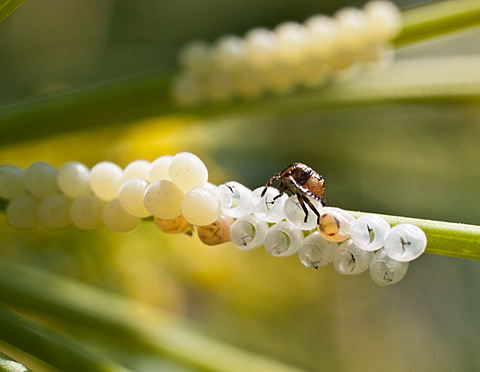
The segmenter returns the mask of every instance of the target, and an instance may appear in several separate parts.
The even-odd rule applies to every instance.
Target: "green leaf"
[[[25,0],[5,0],[0,3],[0,22],[4,20],[7,17],[21,5]]]
[[[26,264],[20,267],[10,264],[0,263],[0,297],[3,303],[13,306],[24,307],[41,315],[46,315],[49,319],[53,317],[66,323],[93,330],[97,336],[102,335],[116,341],[122,340],[122,346],[145,352],[153,352],[205,372],[240,372],[251,371],[274,372],[306,372],[300,369],[294,368],[264,356],[251,353],[209,338],[195,332],[182,319],[166,314],[148,305],[137,302],[40,270],[29,268]],[[13,343],[23,350],[34,352],[39,359],[54,363],[55,356],[59,357],[62,352],[68,353],[83,366],[87,366],[92,361],[83,357],[66,342],[64,351],[57,337],[29,324],[24,320],[0,308],[0,340],[9,343]],[[103,371],[99,365],[92,363],[92,368],[77,369],[59,368],[70,371]],[[104,371],[116,371],[113,367],[105,367]],[[69,359],[69,354],[65,354],[65,359]],[[48,347],[55,348],[52,353]]]
[[[3,343],[33,357],[38,360],[61,371],[82,372],[88,371],[93,372],[128,372],[128,370],[113,363],[103,360],[97,356],[80,348],[78,345],[32,322],[17,315],[12,312],[0,307],[0,321],[1,327],[0,338]]]

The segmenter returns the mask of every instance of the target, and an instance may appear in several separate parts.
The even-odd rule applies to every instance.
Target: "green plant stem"
[[[0,2],[0,22],[1,22],[19,7],[24,1],[25,0],[5,0]]]
[[[302,91],[283,97],[269,97],[251,102],[247,101],[189,109],[181,108],[176,105],[170,93],[170,86],[174,71],[163,71],[153,75],[133,78],[92,87],[77,91],[53,94],[27,102],[3,108],[0,112],[0,144],[42,137],[69,131],[74,131],[105,126],[128,124],[140,119],[180,113],[200,116],[231,114],[245,114],[275,110],[293,112],[308,110],[328,109],[370,103],[379,103],[391,101],[430,102],[446,101],[455,102],[466,99],[477,104],[480,100],[479,80],[478,73],[472,74],[470,88],[464,93],[463,80],[457,82],[447,79],[451,70],[440,73],[434,64],[429,68],[438,71],[430,77],[419,91],[415,85],[410,89],[398,81],[380,91],[375,83],[381,81],[385,76],[373,78],[369,76],[361,82],[339,83],[318,90]],[[457,0],[431,4],[405,11],[405,28],[395,40],[396,45],[405,45],[427,38],[463,29],[480,23],[480,0]],[[464,70],[461,61],[456,61],[460,63],[449,67],[460,71]],[[407,74],[407,82],[415,82],[414,78],[410,79]],[[441,76],[448,80],[442,85]],[[395,77],[395,73],[391,72],[390,78]]]
[[[385,219],[392,226],[402,223],[409,223],[420,227],[425,233],[427,237],[427,244],[426,253],[476,260],[480,260],[480,226],[456,223],[443,222],[437,221],[395,216],[385,215],[378,215]],[[349,211],[353,215],[356,217],[366,213]]]
[[[419,227],[426,233],[428,241],[426,252],[428,253],[474,260],[480,260],[480,226],[458,223],[454,223],[405,217],[377,214],[389,222],[391,226],[401,223],[408,223],[413,224]],[[0,200],[0,212],[4,211],[7,202]],[[358,217],[366,212],[349,211],[353,216]],[[153,222],[152,216],[142,219],[146,222]]]
[[[184,364],[196,367],[199,371],[212,372],[240,372],[251,371],[274,372],[302,372],[302,370],[288,366],[263,356],[254,354],[206,337],[194,332],[181,320],[144,304],[126,299],[116,295],[40,270],[30,268],[25,265],[19,266],[0,262],[0,300],[8,305],[28,309],[49,318],[54,317],[68,324],[87,328],[114,340],[122,340],[122,345],[134,349],[143,348],[143,351],[155,352]],[[9,319],[0,317],[0,338],[4,338],[3,332],[4,322],[9,323]],[[25,332],[23,336],[33,343],[36,336]]]
[[[402,12],[403,20],[403,28],[401,32],[393,41],[394,45],[398,46],[402,46],[448,33],[454,30],[459,30],[480,25],[480,0],[448,0],[433,3],[423,6],[413,8]]]
[[[83,350],[77,345],[51,332],[40,326],[17,315],[12,312],[0,307],[0,340],[9,346],[21,351],[61,371],[82,372],[129,372],[124,368],[103,360],[87,351]],[[5,280],[14,281],[14,278],[11,277]]]

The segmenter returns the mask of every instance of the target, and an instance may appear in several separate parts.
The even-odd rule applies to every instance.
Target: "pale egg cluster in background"
[[[281,94],[288,93],[298,87],[319,87],[331,78],[343,78],[357,68],[371,70],[387,65],[393,58],[393,49],[390,42],[400,31],[402,26],[401,13],[391,1],[369,1],[361,10],[351,7],[340,9],[331,17],[320,15],[311,16],[302,24],[294,22],[285,22],[270,30],[263,28],[254,28],[241,37],[233,35],[224,35],[211,44],[204,41],[195,41],[186,45],[179,54],[180,71],[174,82],[173,93],[177,102],[182,105],[195,105],[211,102],[226,102],[239,98],[258,98],[265,94]]]

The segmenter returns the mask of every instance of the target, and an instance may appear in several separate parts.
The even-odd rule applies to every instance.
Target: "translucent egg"
[[[141,218],[133,215],[124,210],[120,204],[118,197],[110,201],[104,206],[102,214],[102,220],[104,225],[110,230],[114,232],[120,232],[120,233],[132,231],[134,229],[140,224]]]
[[[218,186],[209,182],[208,182],[203,186],[206,188],[216,193]]]
[[[337,42],[339,35],[339,28],[336,20],[324,15],[316,15],[309,18],[305,22],[305,26],[308,33],[308,43],[307,48],[310,55],[323,59],[327,59],[335,53],[338,47]]]
[[[219,186],[216,191],[216,195],[218,196],[221,206],[221,210],[225,215],[236,218],[249,214],[252,212],[250,200],[251,200],[252,191],[240,183],[233,181],[231,181]]]
[[[331,71],[326,61],[321,60],[314,58],[310,58],[297,68],[295,73],[296,77],[295,79],[302,85],[308,87],[317,87],[323,85],[331,75]]]
[[[228,73],[231,73],[244,65],[246,58],[246,44],[243,38],[233,35],[227,35],[220,38],[213,47],[212,57],[217,66],[224,71]]]
[[[394,3],[390,1],[370,1],[364,5],[363,9],[367,19],[367,30],[369,38],[373,41],[387,41],[392,39],[401,31],[402,25],[402,18],[401,13]]]
[[[186,221],[187,221],[193,225],[201,226],[211,224],[216,220],[220,212],[220,202],[217,195],[212,191],[206,188],[195,188],[187,192],[184,197],[181,204],[181,212]]]
[[[344,275],[354,275],[359,274],[365,271],[369,268],[374,253],[370,251],[366,251],[359,248],[350,240],[340,244],[340,245],[334,254],[333,260],[333,264],[336,271]]]
[[[186,152],[182,152],[175,155],[172,159],[169,168],[169,172],[170,178],[179,188],[185,192],[194,188],[204,186],[208,179],[208,171],[204,163],[194,154]]]
[[[41,198],[49,194],[58,192],[58,189],[56,181],[58,172],[53,166],[46,162],[39,161],[31,164],[26,170],[26,179],[25,184],[26,188],[32,195],[36,197]]]
[[[25,170],[17,166],[8,164],[2,164],[0,167],[0,198],[7,199],[12,199],[13,197],[21,195],[25,193],[26,189],[25,183],[26,179],[26,175]]]
[[[232,80],[226,73],[222,72],[218,72],[208,77],[203,84],[204,90],[204,95],[209,101],[222,103],[227,102],[231,99],[234,93],[233,89]]]
[[[395,50],[391,44],[383,43],[379,43],[375,44],[371,44],[367,45],[364,49],[358,56],[358,61],[363,63],[362,67],[366,70],[372,71],[376,71],[385,70],[390,67],[393,63],[395,58]]]
[[[182,66],[188,71],[194,74],[199,75],[203,74],[209,71],[212,67],[212,59],[211,46],[207,42],[201,41],[192,41],[183,47],[179,55],[179,61]]]
[[[41,224],[46,227],[52,229],[58,229],[67,227],[71,224],[71,220],[69,214],[69,210],[71,202],[66,196],[57,193],[48,195],[41,200],[38,207],[38,217]]]
[[[279,65],[273,65],[272,68],[264,72],[262,77],[263,77],[265,88],[265,90],[269,91],[275,94],[287,94],[292,92],[295,88],[297,82],[296,79],[296,74],[294,69],[285,66]]]
[[[390,229],[389,223],[379,216],[372,214],[361,215],[357,220],[355,220],[352,224],[350,231],[352,241],[360,248],[367,251],[374,251],[380,249],[384,245],[386,236]]]
[[[154,216],[154,220],[158,228],[162,231],[166,233],[173,234],[186,233],[190,235],[192,230],[192,225],[185,220],[182,215],[180,215],[172,219],[160,219]]]
[[[388,256],[385,250],[381,249],[375,253],[370,264],[370,274],[373,280],[378,284],[382,286],[386,286],[398,283],[405,275],[408,269],[409,262],[403,262],[397,261]]]
[[[171,180],[169,174],[168,170],[172,159],[173,159],[173,155],[165,155],[156,159],[151,163],[151,167],[149,177],[151,182],[162,179]]]
[[[293,227],[287,221],[282,221],[269,228],[265,238],[264,245],[267,252],[272,255],[278,257],[282,257],[289,256],[297,252],[304,237],[302,231]]]
[[[173,219],[181,214],[181,208],[184,192],[171,181],[165,180],[157,180],[150,184],[145,191],[144,198],[144,203],[145,207],[149,213],[161,219]]]
[[[296,195],[291,195],[286,201],[284,207],[284,211],[287,221],[294,227],[298,229],[305,230],[310,230],[314,229],[317,225],[317,216],[306,202],[305,205],[308,211],[308,217],[305,223],[305,213]],[[320,202],[308,196],[305,197],[312,203],[319,213],[321,214],[322,206]]]
[[[116,198],[123,179],[123,170],[116,164],[109,162],[100,162],[91,169],[90,176],[90,186],[93,193],[102,200],[107,201]]]
[[[427,239],[423,230],[416,226],[411,224],[399,224],[392,227],[387,235],[385,242],[385,248],[387,255],[398,261],[405,262],[410,261],[420,256],[425,250],[427,243]]]
[[[2,371],[9,372],[30,372],[23,365],[14,361],[4,359],[0,359],[0,368]]]
[[[235,246],[242,250],[249,250],[261,246],[264,242],[265,237],[268,230],[268,224],[257,217],[252,215],[247,215],[236,220],[233,224],[230,231],[231,239]]]
[[[284,22],[277,26],[274,31],[277,38],[277,42],[275,54],[280,62],[290,64],[299,64],[305,59],[306,55],[307,47],[309,40],[309,35],[306,29],[303,25],[293,22]]]
[[[342,242],[346,240],[350,237],[350,228],[352,224],[355,220],[355,218],[345,211],[341,209],[332,207],[325,207],[322,209],[320,222],[318,226],[318,229],[321,234],[326,240],[334,242]]]
[[[274,202],[274,198],[279,195],[278,189],[271,187],[267,188],[264,196],[261,197],[262,192],[264,191],[265,187],[259,187],[253,191],[250,200],[251,207],[254,214],[261,219],[267,222],[275,223],[280,221],[285,218],[284,207],[285,202],[288,198],[288,195],[284,194],[278,198]]]
[[[92,230],[97,229],[103,226],[102,217],[103,208],[105,204],[105,202],[101,200],[94,195],[90,194],[87,194],[82,196],[75,198],[70,205],[69,215],[72,222],[76,227],[85,230]]]
[[[245,36],[247,58],[249,64],[256,68],[264,69],[272,65],[276,50],[277,38],[274,32],[264,28],[256,28],[249,31]]]
[[[89,168],[80,162],[73,161],[64,164],[59,168],[57,178],[57,184],[61,192],[68,197],[72,199],[90,192],[90,186],[89,182],[90,176],[90,172]]]
[[[328,264],[332,261],[334,253],[339,244],[331,242],[324,239],[318,231],[307,236],[301,243],[298,251],[298,255],[301,262],[305,267],[319,269],[317,268]]]
[[[216,220],[212,223],[208,225],[202,226],[197,226],[197,233],[199,238],[204,244],[209,245],[216,245],[231,241],[230,231],[231,227],[234,222],[233,218],[220,214]]]
[[[135,160],[126,166],[123,172],[123,182],[133,178],[142,178],[150,182],[150,177],[151,163],[146,160]]]
[[[255,99],[261,97],[264,91],[264,87],[261,74],[258,70],[246,67],[238,72],[233,78],[232,81],[236,94],[244,98],[249,99]]]
[[[334,17],[338,23],[339,29],[338,37],[337,41],[339,48],[349,51],[355,52],[360,50],[368,43],[367,24],[367,18],[361,10],[354,8],[346,7],[335,13]]]
[[[39,200],[31,195],[24,194],[13,197],[9,202],[7,206],[5,214],[7,220],[12,227],[19,229],[31,229],[36,227],[39,225],[39,221],[37,213],[38,208]]]
[[[135,216],[144,218],[150,216],[151,214],[146,208],[144,204],[144,195],[147,188],[149,184],[145,179],[139,178],[131,178],[122,184],[119,190],[118,198],[121,205],[124,210],[131,214]]]

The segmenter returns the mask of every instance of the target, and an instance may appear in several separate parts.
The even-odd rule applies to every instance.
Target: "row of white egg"
[[[0,197],[8,200],[6,216],[11,225],[20,229],[34,228],[40,224],[50,228],[62,228],[72,223],[82,229],[95,229],[105,225],[113,231],[124,232],[134,228],[140,223],[141,218],[151,215],[145,208],[143,194],[148,185],[145,201],[148,207],[151,201],[151,211],[159,210],[158,204],[163,205],[164,212],[174,217],[181,213],[167,209],[177,207],[176,201],[183,202],[185,215],[194,214],[198,208],[194,204],[198,201],[197,194],[192,188],[205,185],[208,177],[208,172],[202,161],[195,155],[188,153],[180,153],[175,156],[164,156],[151,163],[145,160],[140,160],[130,163],[124,170],[114,163],[102,161],[91,169],[78,162],[68,162],[57,170],[51,165],[45,162],[34,162],[26,170],[10,164],[0,166]],[[141,189],[141,199],[137,204],[135,198]],[[185,191],[190,191],[187,197],[183,197]],[[182,196],[174,199],[175,194]]]
[[[286,93],[292,91],[296,86],[313,87],[321,85],[331,76],[343,76],[354,66],[363,66],[372,69],[388,63],[393,58],[393,49],[389,43],[401,30],[401,15],[397,7],[389,1],[377,0],[366,3],[362,10],[354,8],[345,8],[340,10],[332,17],[317,15],[308,18],[304,23],[286,22],[279,25],[272,31],[264,28],[256,28],[246,33],[244,37],[229,35],[221,37],[211,45],[204,41],[195,41],[188,44],[180,51],[179,58],[181,70],[174,83],[173,90],[174,96],[180,104],[191,105],[212,101],[228,101],[235,97],[256,98],[266,93]]]
[[[252,190],[234,181],[218,186],[207,183],[208,172],[203,162],[191,153],[180,153],[174,156],[164,156],[151,163],[141,160],[132,163],[123,170],[112,163],[99,163],[90,171],[81,163],[71,162],[61,167],[58,174],[50,171],[54,168],[41,162],[34,163],[25,171],[10,165],[0,166],[0,197],[10,199],[6,212],[7,219],[12,226],[23,229],[32,228],[40,224],[52,228],[62,228],[72,223],[82,229],[95,229],[104,225],[112,231],[121,232],[130,231],[140,224],[141,218],[153,215],[159,229],[169,233],[192,233],[194,225],[201,240],[210,246],[232,240],[239,249],[247,250],[263,245],[271,255],[281,257],[297,253],[305,266],[317,268],[332,262],[337,270],[345,274],[354,274],[362,272],[372,265],[373,256],[382,261],[374,267],[382,267],[382,285],[393,284],[403,276],[409,261],[419,256],[425,250],[426,236],[417,226],[401,224],[391,228],[385,220],[375,215],[364,215],[357,219],[339,208],[323,207],[314,199],[309,200],[322,215],[318,227],[316,216],[310,208],[307,218],[296,197],[284,194],[278,197],[278,189],[268,188],[262,198],[263,187]],[[51,182],[54,173],[57,187]]]

